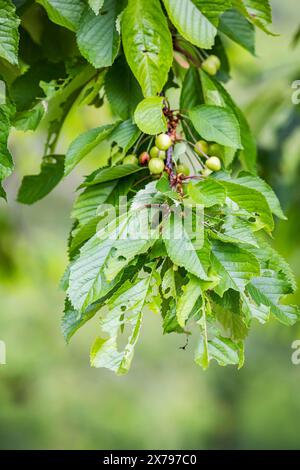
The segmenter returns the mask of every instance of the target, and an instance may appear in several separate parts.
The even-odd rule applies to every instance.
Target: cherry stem
[[[171,179],[174,176],[173,165],[172,153],[173,147],[171,147],[173,146],[169,147],[167,151],[166,166],[169,170],[170,171],[169,175]]]

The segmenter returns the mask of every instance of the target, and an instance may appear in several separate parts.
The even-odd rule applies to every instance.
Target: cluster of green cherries
[[[173,142],[169,135],[162,133],[157,136],[155,140],[155,145],[151,148],[149,153],[145,151],[140,154],[139,158],[134,154],[127,155],[123,160],[123,164],[140,164],[144,166],[148,165],[149,170],[153,174],[161,174],[165,167],[166,151],[169,149]]]
[[[203,62],[202,61],[201,68],[210,75],[214,76],[219,70],[221,66],[221,64],[220,60],[217,56],[212,54],[213,55],[209,55]]]
[[[163,133],[156,136],[155,145],[150,149],[149,154],[147,151],[143,151],[138,157],[134,154],[130,154],[124,157],[123,164],[139,164],[145,166],[147,165],[151,174],[158,175],[164,171],[165,167],[166,152],[173,143],[172,140],[168,134]],[[201,172],[202,176],[208,176],[213,172],[221,170],[221,161],[219,157],[222,156],[222,148],[219,144],[213,143],[210,144],[204,140],[200,140],[194,144],[194,151],[200,156],[206,158],[205,164]],[[176,173],[186,176],[190,176],[190,170],[188,166],[182,163],[176,163]]]

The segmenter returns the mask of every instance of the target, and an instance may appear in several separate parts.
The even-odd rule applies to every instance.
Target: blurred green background
[[[172,449],[300,449],[300,367],[291,363],[291,343],[300,337],[300,326],[289,328],[273,323],[265,326],[255,325],[246,345],[246,363],[241,372],[229,367],[224,369],[214,365],[205,373],[193,363],[193,343],[184,351],[178,348],[185,342],[181,336],[162,336],[160,318],[149,314],[146,319],[130,373],[125,377],[116,377],[109,371],[90,368],[88,355],[91,342],[97,334],[97,317],[76,334],[71,344],[67,347],[59,330],[64,296],[57,286],[66,264],[66,240],[71,223],[69,216],[76,189],[82,175],[87,173],[97,161],[99,154],[94,154],[77,172],[69,177],[47,198],[31,207],[19,205],[15,201],[16,192],[23,174],[38,172],[43,146],[43,130],[36,134],[16,132],[11,136],[10,147],[16,162],[16,173],[7,181],[8,203],[0,202],[0,339],[7,343],[7,365],[0,366],[0,448],[5,449],[148,449],[153,448]],[[291,49],[292,33],[297,30],[299,18],[299,0],[273,0],[274,31],[281,34],[277,38],[258,33],[256,59],[237,46],[229,45],[233,79],[227,86],[238,102],[243,106],[258,137],[260,152],[259,162],[260,172],[275,188],[289,217],[289,222],[280,222],[276,229],[275,245],[291,264],[300,281],[300,219],[299,215],[300,199],[299,179],[300,155],[300,109],[291,103],[291,82],[300,77],[299,47]],[[60,147],[63,152],[75,135],[112,118],[107,111],[84,109],[72,115],[66,124]],[[300,293],[291,300],[299,304]]]

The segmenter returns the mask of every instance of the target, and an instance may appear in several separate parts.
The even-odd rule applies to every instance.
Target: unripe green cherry
[[[147,165],[150,159],[150,157],[148,153],[148,152],[144,151],[146,152],[142,152],[139,157],[139,163],[142,165]]]
[[[166,150],[172,145],[172,141],[169,135],[167,134],[161,133],[163,134],[160,134],[156,137],[155,142],[156,148],[157,146],[159,150]]]
[[[221,168],[221,163],[220,159],[216,156],[211,156],[211,157],[207,159],[206,163],[206,167],[210,170],[215,171],[219,171]]]
[[[150,157],[153,158],[159,158],[163,160],[166,158],[166,152],[162,150],[159,149],[159,148],[155,146],[151,148],[150,153]]]
[[[173,265],[173,271],[176,271],[174,272],[178,271],[178,265],[174,264]]]
[[[126,156],[125,156],[123,160],[123,164],[138,164],[138,159],[135,154],[130,154]]]
[[[150,160],[148,166],[151,173],[155,175],[162,173],[164,169],[164,161],[159,158],[153,158],[151,159]]]
[[[158,153],[157,157],[164,161],[166,158],[166,152],[163,150],[159,150]]]
[[[215,156],[222,157],[223,155],[223,147],[220,145],[216,143],[213,143],[209,145],[208,150],[208,155],[211,156]]]
[[[150,157],[152,158],[156,158],[158,157],[159,149],[155,146],[153,146],[150,150]]]
[[[177,172],[177,174],[182,174],[186,176],[188,176],[190,174],[190,170],[189,167],[188,167],[184,164],[178,164],[176,168]]]
[[[203,154],[207,154],[208,152],[209,145],[208,144],[205,140],[199,140],[195,145],[195,149],[196,153],[197,153],[202,156]]]
[[[208,58],[203,61],[202,65],[202,69],[210,75],[215,75],[218,71],[220,68],[221,64],[220,60],[217,56],[213,55],[209,55]]]

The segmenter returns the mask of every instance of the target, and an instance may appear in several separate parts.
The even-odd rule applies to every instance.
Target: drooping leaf
[[[8,116],[6,112],[0,107],[0,181],[2,180],[11,174],[13,166],[13,162],[12,157],[7,147],[7,143],[9,134],[10,126],[10,121]]]
[[[233,6],[241,12],[248,20],[268,34],[274,35],[268,28],[268,27],[272,20],[270,3],[269,0],[231,0]]]
[[[16,114],[13,121],[13,125],[19,130],[26,131],[30,130],[35,131],[42,119],[45,113],[45,108],[42,103],[39,103],[31,109]]]
[[[272,212],[279,218],[283,220],[287,220],[283,212],[279,201],[276,195],[272,189],[265,181],[258,177],[242,171],[237,179],[233,180],[239,184],[240,184],[250,188],[255,189],[263,194],[266,199],[269,206]]]
[[[147,134],[153,135],[161,133],[167,131],[167,122],[162,110],[164,105],[164,98],[159,96],[149,97],[140,102],[135,111],[134,116],[135,121],[137,125],[141,131]]]
[[[140,131],[137,126],[133,123],[131,119],[127,119],[129,120],[122,121],[116,124],[115,128],[112,131],[108,136],[108,140],[113,144],[115,144],[121,149],[123,154],[127,153],[127,152],[136,142],[140,135]]]
[[[91,365],[95,367],[104,367],[114,371],[120,375],[128,372],[133,356],[134,348],[139,336],[144,307],[146,306],[151,289],[152,272],[142,279],[138,279],[133,284],[129,282],[122,286],[118,292],[108,301],[107,305],[109,310],[107,314],[101,318],[100,326],[103,332],[106,336],[105,338],[97,338],[91,350]],[[119,331],[123,329],[125,325],[131,329],[127,344],[122,352],[119,352],[118,345],[118,337]]]
[[[62,332],[66,342],[69,343],[73,335],[86,323],[96,314],[100,307],[99,305],[93,305],[87,308],[85,312],[81,314],[73,308],[69,301],[67,299],[63,317],[61,322],[61,326]]]
[[[244,340],[248,333],[248,328],[245,322],[245,319],[241,310],[240,300],[240,296],[238,292],[230,289],[224,293],[223,298],[213,294],[213,298],[214,304],[213,309],[219,322],[221,323],[227,334],[235,340]]]
[[[222,336],[218,336],[214,338],[209,340],[205,343],[202,337],[199,342],[195,358],[195,362],[200,365],[205,369],[208,367],[209,363],[213,359],[217,361],[220,366],[233,365],[240,365],[242,360],[244,360],[240,358],[243,357],[243,349],[241,343],[235,343],[230,339]],[[207,359],[203,360],[203,356],[207,356]]]
[[[18,194],[17,200],[24,204],[32,204],[46,196],[50,192],[54,189],[61,180],[64,174],[64,155],[50,155],[44,157],[41,166],[41,170],[39,174],[35,175],[29,175],[24,177],[20,188]]]
[[[297,283],[294,275],[291,268],[284,258],[272,247],[264,235],[260,231],[256,235],[258,245],[258,249],[252,249],[252,253],[258,258],[263,269],[268,269],[277,272],[286,282],[288,286],[290,293],[296,292],[297,288]]]
[[[92,150],[100,143],[108,137],[116,126],[112,124],[110,125],[106,125],[97,128],[91,129],[80,135],[72,142],[68,149],[66,154],[65,165],[65,175],[68,175],[79,162]]]
[[[70,268],[70,286],[68,290],[68,294],[73,306],[81,312],[86,309],[88,305],[98,300],[110,291],[118,280],[119,273],[128,265],[131,260],[139,254],[148,250],[155,240],[151,233],[151,230],[147,231],[145,225],[145,221],[147,221],[147,213],[142,214],[142,220],[133,212],[123,215],[100,228],[94,236],[81,248],[79,257],[75,261]],[[145,232],[147,236],[144,237]]]
[[[94,174],[92,178],[87,180],[82,186],[92,186],[96,184],[102,183],[125,177],[133,174],[139,172],[145,171],[145,168],[137,165],[131,164],[125,164],[104,168],[99,170],[98,172]]]
[[[109,102],[114,114],[125,120],[133,116],[134,111],[138,103],[144,98],[140,87],[137,81],[131,71],[123,56],[121,58],[117,59],[107,73],[105,79],[105,91]]]
[[[159,0],[129,0],[126,8],[122,17],[122,39],[125,55],[128,63],[132,71],[140,85],[145,97],[154,96],[161,91],[168,78],[168,73],[172,63],[173,57],[171,36],[166,19],[162,11]]]
[[[263,226],[270,231],[274,228],[274,222],[270,208],[264,195],[256,189],[245,186],[239,184],[238,179],[233,181],[221,180],[222,176],[221,173],[218,177],[218,181],[226,188],[227,196],[236,203],[239,207],[244,209],[250,213],[254,214],[259,220]]]
[[[247,287],[248,293],[258,306],[262,305],[268,307],[273,315],[282,323],[288,325],[293,325],[298,319],[299,321],[300,313],[299,308],[293,306],[281,304],[281,298],[290,292],[290,288],[289,285],[284,278],[271,270],[263,270],[260,277],[253,277]]]
[[[212,179],[206,179],[195,184],[189,183],[187,190],[188,194],[195,203],[199,204],[203,204],[204,207],[210,207],[216,205],[224,205],[226,197],[226,193],[224,187],[216,181]]]
[[[255,173],[256,169],[256,158],[257,156],[256,143],[248,123],[245,117],[241,111],[233,101],[230,95],[220,83],[212,77],[209,77],[206,73],[201,70],[200,73],[204,96],[205,103],[212,105],[227,107],[232,111],[233,111],[239,123],[241,139],[243,149],[240,153],[240,158],[244,163],[244,165],[247,170]]]
[[[213,141],[225,146],[237,148],[242,148],[239,124],[233,112],[229,108],[225,108],[209,105],[201,105],[192,109],[189,113],[193,124],[198,133],[206,140]]]
[[[214,232],[215,237],[222,241],[231,243],[251,245],[258,248],[257,240],[253,233],[255,229],[251,223],[245,218],[240,217],[234,214],[228,214],[225,219],[223,224],[221,228],[221,232]]]
[[[0,3],[0,57],[5,59],[13,65],[18,64],[18,58],[19,36],[18,28],[20,23],[20,19],[16,14],[15,7],[11,0],[1,0]]]
[[[191,66],[186,72],[182,86],[180,97],[180,108],[183,113],[187,113],[188,110],[193,108],[199,105],[204,103],[204,101],[201,82],[198,69]],[[184,121],[182,123],[183,129],[187,138],[193,141],[193,136],[198,135],[191,123],[188,127]]]
[[[70,283],[67,294],[74,308],[80,312],[84,312],[89,305],[103,297],[118,283],[118,278],[113,282],[107,282],[103,273],[103,267],[106,260],[110,254],[113,247],[114,240],[107,238],[104,241],[100,240],[96,234],[81,248],[79,258],[71,265],[70,272]]]
[[[184,38],[197,46],[201,48],[209,49],[213,46],[215,37],[217,32],[216,26],[218,25],[219,17],[225,10],[231,6],[230,2],[219,0],[208,1],[194,0],[163,0],[165,7],[172,22],[176,28]]]
[[[175,264],[183,267],[190,273],[201,279],[206,280],[208,279],[207,275],[203,267],[192,242],[187,232],[182,217],[176,212],[171,213],[163,227],[162,234],[168,255]]]
[[[77,220],[80,225],[84,225],[96,216],[98,208],[106,202],[112,193],[116,186],[118,181],[116,180],[107,182],[97,185],[86,188],[78,197],[75,202],[72,210],[71,217]]]
[[[85,4],[83,0],[37,0],[45,9],[50,19],[55,23],[71,30],[72,31],[76,31],[80,24],[82,14],[85,8]]]
[[[120,37],[116,24],[117,18],[120,12],[120,6],[122,7],[123,2],[118,2],[118,0],[105,0],[100,14],[96,15],[90,8],[86,8],[85,12],[81,18],[79,27],[77,31],[77,41],[80,52],[94,67],[98,68],[110,66],[114,61],[118,52],[120,43]]]
[[[202,87],[200,78],[198,70],[194,67],[191,67],[187,70],[182,87],[180,98],[180,109],[184,112],[201,104],[203,104],[203,98]]]
[[[246,285],[252,277],[256,276],[260,271],[260,267],[256,258],[249,252],[240,248],[235,245],[218,242],[213,242],[212,255],[212,266],[218,274],[220,279],[218,284],[215,289],[216,293],[221,296],[229,289],[232,289],[243,293]]]
[[[177,307],[176,313],[178,324],[184,329],[185,324],[188,319],[194,308],[196,303],[202,295],[201,286],[200,280],[193,276],[190,276],[189,280],[185,286],[183,286],[183,290],[182,295],[180,295]]]
[[[255,31],[253,26],[238,10],[234,9],[227,10],[220,18],[219,30],[228,36],[232,40],[243,47],[247,50],[254,55],[255,53]]]

